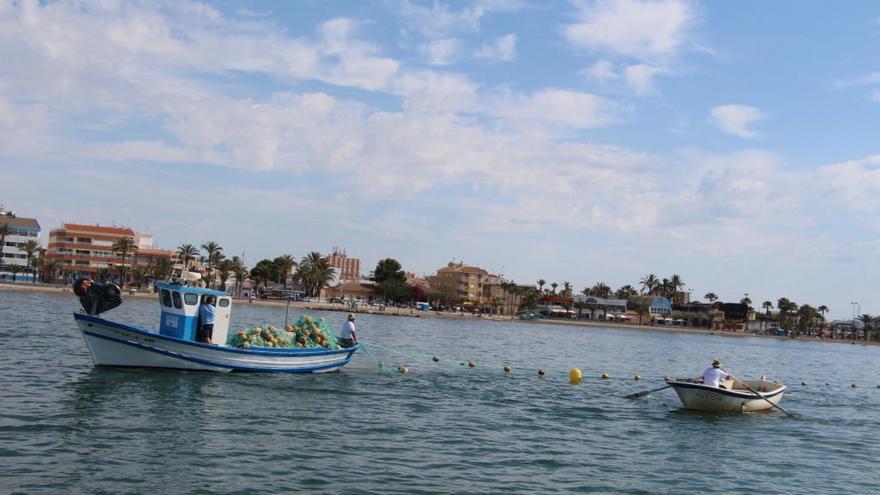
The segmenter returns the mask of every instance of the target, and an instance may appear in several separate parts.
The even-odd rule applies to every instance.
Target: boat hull
[[[699,383],[680,381],[673,381],[667,382],[675,390],[685,409],[716,412],[751,412],[768,410],[780,402],[786,389],[785,385],[770,382],[755,380],[745,380],[747,384],[756,390],[760,391],[764,398],[750,392],[746,389],[738,389],[728,390],[713,387]]]
[[[300,349],[282,349],[266,348],[243,350],[223,346],[198,343],[161,335],[145,330],[77,312],[74,316],[96,366],[115,366],[164,368],[224,372],[238,371],[245,372],[277,372],[308,373],[337,371],[348,363],[359,346],[346,349],[330,350],[322,348]]]

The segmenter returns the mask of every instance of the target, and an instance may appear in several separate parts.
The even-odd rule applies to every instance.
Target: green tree
[[[762,306],[765,310],[766,315],[770,315],[771,310],[773,307],[773,305],[771,301],[763,301]]]
[[[227,281],[233,273],[234,264],[232,260],[228,259],[224,259],[219,263],[217,272],[220,280],[220,290],[226,290],[226,283]]]
[[[167,279],[171,274],[173,270],[173,265],[169,256],[161,256],[156,258],[154,263],[150,267],[148,274],[152,277],[154,281]]]
[[[201,247],[205,253],[206,268],[209,288],[213,288],[215,280],[214,274],[214,270],[222,259],[223,255],[222,253],[223,249],[219,244],[213,241],[209,241],[202,244]]]
[[[672,300],[679,301],[679,295],[683,290],[686,285],[680,275],[674,274],[670,276],[668,283],[670,294],[668,297]]]
[[[378,262],[373,274],[373,279],[376,283],[377,292],[379,293],[385,302],[391,301],[399,303],[405,301],[410,293],[409,289],[406,283],[406,278],[401,265],[397,260],[390,258],[386,258]]]
[[[556,290],[559,284],[555,282],[554,282],[550,284],[552,288],[552,295],[556,296]]]
[[[238,256],[233,256],[231,260],[231,270],[236,279],[236,285],[237,295],[241,295],[243,284],[249,277],[249,270]]]
[[[640,280],[640,284],[642,289],[642,294],[654,294],[654,292],[658,287],[660,283],[658,279],[655,274],[647,274]]]
[[[714,302],[718,300],[718,296],[714,293],[712,292],[708,292],[704,297],[709,303],[710,304],[714,304]]]
[[[564,280],[562,294],[560,294],[564,297],[572,297],[572,286],[570,282]]]
[[[17,278],[17,274],[21,271],[21,266],[16,264],[11,264],[8,268],[12,275],[12,282],[16,282]]]
[[[262,284],[264,289],[268,289],[268,282],[278,279],[278,267],[272,260],[264,259],[256,264],[250,271],[250,277],[255,283],[257,289]]]
[[[195,261],[200,254],[200,253],[196,247],[190,244],[183,244],[178,247],[177,251],[178,257],[182,260],[183,264],[183,271],[189,271],[191,261]]]
[[[293,269],[297,264],[293,256],[289,254],[285,254],[274,259],[274,262],[278,268],[280,278],[279,282],[283,284],[283,288],[287,290],[287,279]]]
[[[35,254],[39,251],[40,247],[38,242],[34,240],[28,240],[21,245],[21,250],[25,251],[27,259],[27,265],[32,271],[32,282],[36,282],[37,275],[36,273],[35,258],[36,260]]]
[[[544,279],[539,279],[537,282],[538,287],[539,285],[539,292],[542,293],[544,292],[543,286],[547,283],[546,282]]]
[[[123,237],[112,244],[111,250],[116,253],[121,257],[120,274],[121,286],[125,287],[126,281],[126,259],[130,253],[137,253],[137,246],[133,238]]]
[[[638,291],[633,287],[631,285],[627,284],[618,289],[615,293],[615,297],[619,299],[627,299],[634,296],[638,295]]]
[[[318,252],[312,252],[302,258],[296,272],[296,276],[300,281],[309,296],[320,296],[321,291],[333,278],[334,269],[328,265],[327,260]]]
[[[862,314],[857,318],[863,323],[864,339],[866,341],[868,341],[872,327],[873,317],[869,314]],[[853,332],[853,338],[855,341],[855,329]]]

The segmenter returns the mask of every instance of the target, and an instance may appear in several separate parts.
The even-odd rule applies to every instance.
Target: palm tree
[[[20,249],[26,252],[27,260],[27,266],[32,268],[32,282],[36,282],[36,271],[34,262],[35,258],[35,254],[40,248],[39,243],[34,240],[28,240],[21,245]]]
[[[714,302],[718,300],[718,296],[715,294],[711,292],[709,292],[703,297],[708,300],[710,304],[714,304]]]
[[[297,264],[293,256],[288,254],[276,257],[274,261],[278,267],[282,281],[283,287],[285,290],[287,287],[287,279],[291,272],[291,271]]]
[[[591,290],[591,294],[597,297],[602,298],[608,298],[612,289],[605,283],[600,281],[595,284]]]
[[[638,294],[638,291],[630,285],[628,284],[623,286],[616,291],[615,296],[619,299],[627,299]]]
[[[321,254],[317,252],[311,252],[307,256],[303,257],[297,269],[296,275],[299,280],[301,280],[306,291],[311,296],[319,296],[321,291],[333,277],[333,269],[328,265],[327,260],[323,258]]]
[[[133,238],[124,237],[114,242],[111,248],[112,251],[120,255],[122,259],[122,263],[120,265],[120,272],[121,284],[123,288],[126,283],[125,268],[126,259],[129,253],[137,253],[137,246]]]
[[[21,269],[20,265],[14,264],[9,265],[9,270],[12,274],[12,282],[16,282],[17,276],[17,272],[18,274],[21,270]]]
[[[149,274],[154,280],[163,280],[169,277],[173,270],[173,265],[170,258],[167,256],[163,256],[156,258],[155,263],[150,267]]]
[[[770,316],[770,312],[773,306],[772,302],[770,301],[763,301],[762,306],[765,310],[766,315]]]
[[[243,283],[247,280],[249,273],[248,269],[242,261],[238,256],[234,256],[231,260],[231,270],[234,275],[236,279],[236,283],[237,293],[240,297],[241,294]]]
[[[537,285],[538,283],[540,293],[543,293],[543,287],[546,283],[547,282],[543,279],[539,279],[537,282]]]
[[[825,312],[826,314],[829,310],[829,308],[825,305],[820,305],[817,309],[817,310],[821,315],[824,321],[825,317]]]
[[[201,244],[201,247],[205,252],[206,257],[207,273],[210,278],[208,284],[211,289],[213,286],[214,278],[213,269],[218,265],[221,260],[222,252],[223,248],[217,243],[212,241]]]
[[[682,291],[686,284],[685,284],[680,276],[676,274],[672,274],[670,278],[668,284],[673,297],[675,301],[679,300],[678,294]]]
[[[865,341],[869,341],[870,328],[873,318],[870,314],[862,314],[857,318],[863,323],[864,329]],[[853,331],[853,338],[855,341],[855,331]]]
[[[556,290],[559,284],[555,282],[554,282],[550,284],[552,288],[552,294],[555,295],[556,295]]]
[[[197,248],[190,244],[183,244],[178,247],[178,255],[183,261],[183,270],[188,272],[189,268],[190,260],[195,260],[200,254]]]
[[[58,260],[52,260],[48,261],[41,258],[42,263],[41,264],[42,282],[51,282],[55,280],[56,276],[55,272],[56,272],[58,265]]]
[[[658,287],[659,281],[655,274],[647,274],[640,280],[640,284],[642,288],[642,293],[653,294],[654,290]]]
[[[566,281],[563,283],[563,287],[562,296],[567,297],[571,297],[572,293],[572,286],[570,282]]]

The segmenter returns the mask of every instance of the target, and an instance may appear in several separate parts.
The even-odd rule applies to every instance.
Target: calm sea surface
[[[78,308],[73,296],[0,291],[0,363],[4,383],[0,400],[0,493],[455,493],[878,493],[880,449],[880,347],[494,322],[359,316],[359,335],[388,366],[382,371],[362,352],[342,372],[322,375],[238,374],[145,370],[95,369],[70,313]],[[665,390],[641,400],[622,400],[621,395],[664,385],[659,377],[697,375],[717,355],[741,378],[766,374],[791,386],[781,405],[803,416],[794,420],[776,412],[744,415],[684,413],[673,391]],[[158,322],[158,306],[154,301],[130,300],[106,315],[115,320],[151,328]],[[284,310],[239,304],[233,309],[234,325],[283,322]],[[580,367],[587,377],[578,387],[567,384],[567,372],[571,367]],[[343,313],[325,313],[332,328],[341,328]],[[389,371],[402,362],[410,366],[410,375]],[[467,359],[478,362],[473,370],[459,364]],[[608,382],[597,379],[603,371],[612,374]],[[538,367],[548,371],[543,379],[536,375]]]

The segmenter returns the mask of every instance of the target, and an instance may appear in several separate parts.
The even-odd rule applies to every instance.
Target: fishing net
[[[279,329],[271,325],[257,326],[250,329],[246,328],[230,334],[227,340],[227,346],[243,349],[258,347],[283,348],[313,348],[322,347],[333,350],[339,347],[335,336],[323,318],[314,319],[310,316],[304,315],[293,324],[289,325],[283,329]]]

